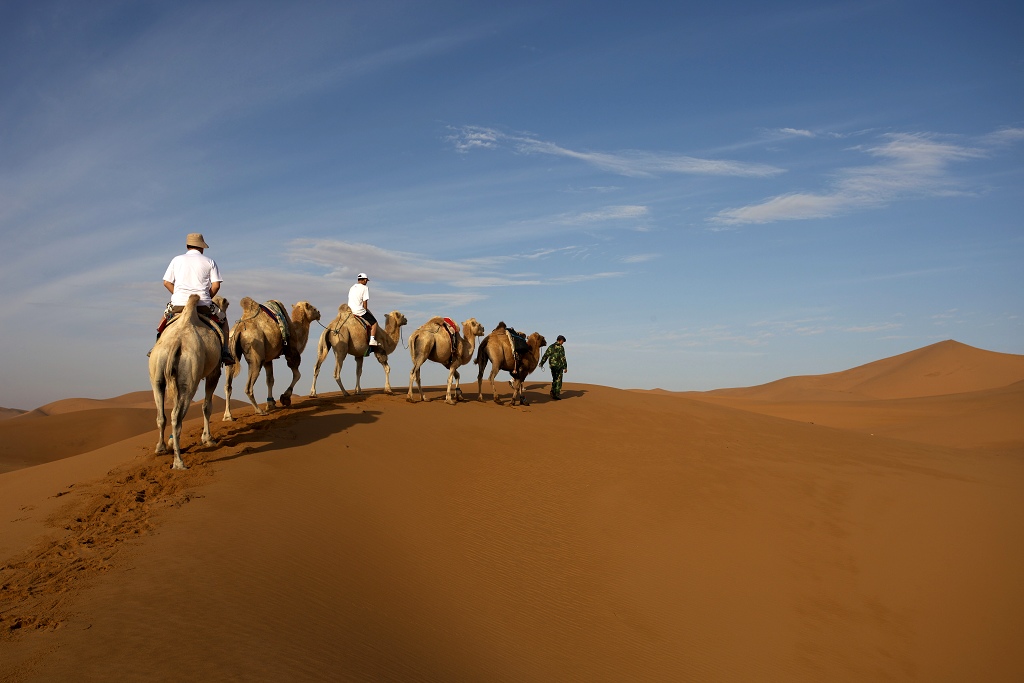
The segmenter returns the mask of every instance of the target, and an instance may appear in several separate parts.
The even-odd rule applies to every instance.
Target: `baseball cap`
[[[364,279],[369,279],[366,273],[359,273],[356,278],[357,280]]]

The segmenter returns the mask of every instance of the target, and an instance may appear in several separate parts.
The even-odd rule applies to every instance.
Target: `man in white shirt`
[[[377,320],[368,309],[369,293],[367,284],[369,279],[365,273],[359,273],[357,276],[357,283],[350,288],[348,298],[348,304],[354,314],[369,324],[370,330],[369,347],[377,346],[375,335],[378,329]]]
[[[234,365],[234,360],[227,346],[229,335],[226,320],[222,319],[222,314],[213,302],[212,297],[218,293],[222,280],[217,264],[214,260],[204,255],[204,249],[209,247],[201,233],[192,233],[187,235],[186,243],[187,252],[172,259],[163,277],[163,285],[171,294],[172,312],[180,312],[192,294],[198,294],[200,298],[196,311],[210,318],[219,324],[225,342],[222,346],[221,361],[226,365]]]

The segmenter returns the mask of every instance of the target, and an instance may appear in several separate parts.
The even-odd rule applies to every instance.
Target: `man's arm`
[[[173,295],[174,291],[174,283],[170,282],[171,281],[164,280],[163,283],[164,287]]]
[[[221,281],[212,282],[210,289],[210,294],[211,298],[217,294],[219,290],[221,285]]]

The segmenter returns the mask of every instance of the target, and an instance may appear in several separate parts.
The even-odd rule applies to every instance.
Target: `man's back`
[[[171,298],[171,305],[182,306],[187,302],[190,295],[194,293],[200,296],[199,305],[210,306],[212,302],[210,291],[212,283],[221,281],[219,270],[215,262],[197,250],[191,249],[185,253],[175,257],[171,262],[164,276],[164,280],[174,284],[174,291]]]
[[[348,303],[354,314],[361,316],[367,312],[363,302],[368,300],[368,286],[356,282],[349,290]]]

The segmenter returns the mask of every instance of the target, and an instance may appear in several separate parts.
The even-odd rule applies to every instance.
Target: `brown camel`
[[[201,439],[204,445],[217,445],[210,432],[210,419],[213,395],[221,375],[220,361],[222,342],[222,334],[201,320],[196,309],[200,297],[193,293],[179,315],[167,325],[149,355],[149,374],[157,410],[157,424],[159,436],[155,452],[161,454],[166,452],[164,399],[166,391],[171,401],[171,434],[174,456],[172,468],[180,470],[187,469],[181,458],[180,438],[183,421],[201,380],[205,379],[205,397],[203,405],[204,426]],[[218,296],[213,301],[225,313],[229,302]]]
[[[267,411],[276,407],[273,395],[274,378],[272,361],[283,354],[292,373],[292,380],[288,388],[280,396],[281,405],[290,406],[293,389],[300,377],[299,367],[302,353],[308,341],[309,329],[312,322],[320,319],[320,312],[306,301],[300,301],[292,307],[291,318],[280,321],[287,325],[288,337],[286,345],[278,321],[267,309],[248,297],[244,297],[240,303],[244,314],[236,323],[231,332],[231,350],[236,359],[246,358],[249,371],[245,392],[258,415],[266,415]],[[254,386],[262,367],[266,369],[267,396],[267,410],[261,409],[254,398]],[[240,372],[240,362],[228,369],[225,390],[226,404],[223,421],[233,421],[230,402],[233,379]],[[266,303],[271,308],[278,307],[283,311],[285,307],[276,301]]]
[[[322,333],[320,338],[310,397],[316,397],[316,381],[320,368],[330,349],[334,350],[336,361],[334,377],[344,397],[349,395],[341,382],[341,369],[346,356],[353,355],[356,361],[356,383],[354,393],[361,394],[360,384],[363,360],[369,348],[373,350],[374,355],[385,371],[385,394],[393,395],[389,379],[390,371],[388,357],[398,345],[402,326],[407,324],[407,318],[396,310],[385,315],[384,333],[377,336],[378,346],[368,347],[369,337],[368,328],[353,314],[348,304],[343,302],[338,309],[338,314]]]
[[[409,348],[413,366],[410,375],[410,381],[407,400],[413,402],[413,382],[418,386],[421,402],[426,400],[423,393],[420,373],[421,367],[427,359],[444,365],[449,371],[445,402],[453,406],[461,397],[458,368],[469,363],[473,357],[477,338],[485,335],[485,329],[474,317],[462,322],[462,334],[455,330],[455,350],[452,349],[452,339],[442,317],[434,317],[410,335]],[[456,395],[453,397],[453,379]]]
[[[479,365],[478,376],[479,401],[483,401],[482,379],[488,360],[493,364],[489,377],[493,401],[502,404],[496,393],[494,378],[500,370],[507,370],[512,376],[512,405],[520,404],[529,405],[524,396],[523,381],[538,365],[542,348],[548,344],[543,336],[536,332],[532,333],[527,339],[530,351],[521,356],[518,369],[516,369],[512,346],[508,336],[505,323],[501,322],[481,343],[474,362]]]

